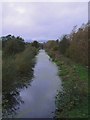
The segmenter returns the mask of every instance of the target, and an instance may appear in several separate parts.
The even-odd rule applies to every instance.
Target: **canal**
[[[40,50],[38,55],[36,57],[36,63],[34,69],[34,76],[31,81],[29,86],[27,88],[23,88],[20,92],[19,95],[23,102],[22,103],[24,104],[20,104],[19,109],[16,110],[16,114],[12,117],[17,118],[53,118],[55,114],[55,107],[56,109],[55,102],[55,97],[59,89],[60,91],[62,87],[61,85],[61,81],[59,76],[58,75],[58,68],[54,62],[52,62],[50,58],[44,50]]]

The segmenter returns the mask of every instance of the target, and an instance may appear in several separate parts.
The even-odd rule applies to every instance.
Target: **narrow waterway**
[[[44,50],[40,50],[38,55],[36,57],[36,64],[34,70],[34,77],[29,87],[25,89],[24,89],[20,92],[20,96],[24,102],[25,103],[21,104],[20,108],[17,113],[15,117],[18,118],[53,118],[55,111],[55,97],[57,93],[58,92],[56,91],[61,89],[61,81],[58,75],[58,68],[55,63],[53,63],[50,59],[50,58]]]

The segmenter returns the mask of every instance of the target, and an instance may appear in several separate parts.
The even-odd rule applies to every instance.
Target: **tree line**
[[[89,37],[90,23],[86,23],[88,24],[82,24],[82,26],[81,27],[77,29],[77,26],[74,26],[74,27],[70,34],[63,35],[60,39],[54,40],[49,40],[46,44],[45,42],[44,47],[46,51],[52,59],[58,66],[58,74],[62,79],[62,84],[63,90],[58,92],[58,94],[56,97],[56,106],[57,108],[55,113],[56,113],[55,117],[58,118],[87,118],[88,116],[88,63],[89,49],[88,50],[90,40]]]
[[[77,26],[74,26],[74,27],[70,34],[66,35],[68,34],[62,36],[61,38],[56,40],[57,41],[51,40],[50,40],[44,45],[47,50],[49,49],[52,52],[50,53],[54,53],[51,55],[54,55],[59,56],[56,54],[61,54],[71,59],[71,60],[77,62],[75,63],[79,63],[83,65],[88,66],[88,41],[89,43],[88,34],[88,29],[90,28],[90,24],[88,23],[86,24],[82,24],[82,26],[81,27],[77,29]],[[58,52],[55,52],[56,51]]]

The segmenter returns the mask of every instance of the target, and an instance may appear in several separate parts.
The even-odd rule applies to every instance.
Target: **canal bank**
[[[56,111],[55,118],[77,118],[75,119],[80,118],[88,118],[88,69],[87,67],[80,64],[75,63],[75,62],[68,58],[62,55],[57,52],[53,52],[49,50],[47,52],[52,59],[57,65],[59,70],[58,69],[58,73],[60,77],[61,79],[62,77],[62,81],[63,91],[59,91],[56,98],[56,107],[57,107]],[[57,56],[54,55],[56,54]]]

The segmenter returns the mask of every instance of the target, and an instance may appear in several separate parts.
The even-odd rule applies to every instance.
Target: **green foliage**
[[[10,35],[8,36],[3,38],[3,54],[2,58],[3,62],[2,67],[2,84],[3,88],[2,89],[3,99],[2,103],[3,111],[3,115],[5,118],[5,115],[8,116],[8,112],[13,114],[17,108],[17,104],[21,104],[19,103],[22,102],[19,96],[19,92],[23,87],[27,87],[30,83],[31,79],[33,76],[33,69],[35,62],[35,55],[37,54],[38,50],[37,48],[33,47],[30,43],[28,44],[24,43],[24,42],[21,37],[14,38],[16,37]]]
[[[69,48],[70,42],[67,37],[68,36],[64,35],[59,44],[59,49],[62,54],[66,54],[67,49]]]
[[[49,54],[54,60],[57,56],[58,58],[58,52],[59,46],[57,41],[51,40],[47,42],[44,46],[45,50],[48,51],[49,51]]]
[[[90,28],[89,24],[84,24],[77,30],[76,31],[76,27],[75,25],[72,31],[69,35],[65,35],[59,40],[54,41],[52,40],[48,41],[44,46],[47,51],[49,50],[49,54],[51,53],[52,56],[59,56],[55,54],[57,54],[57,52],[54,51],[58,51],[58,52],[59,55],[62,54],[67,57],[68,57],[73,61],[77,63],[79,63],[85,66],[88,66],[88,45],[89,41],[88,36],[88,29]]]
[[[73,33],[71,38],[70,39],[71,43],[70,41],[70,46],[68,50],[67,48],[67,53],[66,53],[68,57],[72,59],[74,61],[83,65],[88,65],[88,27],[90,27],[86,25],[88,24],[84,25],[83,27],[79,28],[77,32]]]
[[[69,118],[76,117],[88,117],[88,100],[87,102],[88,98],[88,75],[87,68],[86,68],[82,66],[71,62],[71,65],[68,65],[67,63],[67,59],[63,58],[61,58],[59,62],[60,62],[60,67],[61,71],[59,73],[60,77],[61,75],[63,80],[63,84],[62,84],[64,89],[62,90],[64,91],[59,92],[58,96],[57,97],[56,103],[58,110],[56,112],[56,117],[62,117],[60,118],[65,117],[71,117]],[[63,65],[62,63],[63,61]]]
[[[8,36],[2,37],[2,46],[3,52],[5,56],[8,55],[13,55],[17,53],[21,52],[25,49],[25,45],[24,40],[20,37],[16,37],[9,35]]]
[[[25,50],[25,51],[22,52],[15,55],[16,56],[11,56],[3,57],[3,62],[2,69],[3,77],[2,75],[3,81],[2,79],[3,83],[3,88],[4,92],[6,91],[7,93],[7,90],[12,91],[8,89],[10,88],[11,89],[12,89],[16,87],[15,85],[16,84],[18,83],[18,79],[20,79],[20,77],[24,77],[27,76],[27,75],[32,73],[32,68],[34,64],[35,60],[34,61],[34,56],[35,56],[37,52],[36,48],[34,48],[30,46],[31,47],[27,47]],[[6,87],[8,82],[8,87],[5,88],[5,85]],[[12,86],[14,87],[9,87]],[[14,85],[14,81],[15,83]]]
[[[2,50],[2,40],[0,38],[0,50]]]
[[[37,41],[33,41],[32,44],[33,47],[39,48],[39,43]]]
[[[77,31],[76,29],[76,25],[74,28],[70,34],[70,35],[64,35],[60,41],[48,41],[44,46],[46,50],[50,56],[56,63],[60,68],[59,73],[59,74],[62,78],[63,82],[62,80],[63,91],[59,92],[57,97],[56,98],[56,104],[57,108],[56,113],[56,118],[79,118],[88,117],[88,66],[88,31],[89,25],[88,24],[81,26]]]
[[[56,108],[57,106],[56,113],[56,118],[81,118],[86,117],[84,118],[88,117],[88,68],[79,64],[77,64],[73,62],[69,59],[63,56],[61,56],[57,58],[52,59],[55,61],[59,68],[59,74],[62,78],[62,82],[63,90],[59,92],[57,96],[56,97]],[[50,55],[52,56],[50,57],[56,57],[54,56]],[[49,54],[49,51],[48,52]],[[50,53],[51,55],[51,52]]]
[[[11,56],[10,57],[6,57],[8,58],[3,59],[2,70],[2,84],[3,88],[2,91],[4,94],[8,93],[12,91],[12,88],[14,91],[15,86],[15,82],[17,79],[17,73],[16,69],[15,62],[14,58]],[[11,86],[13,87],[10,87]]]
[[[23,74],[27,74],[30,70],[31,72],[31,70],[33,66],[32,67],[33,64],[32,63],[33,61],[32,60],[36,54],[37,52],[36,48],[29,46],[31,47],[27,47],[24,52],[17,54],[16,57],[15,62],[17,71],[19,72],[17,73]]]

